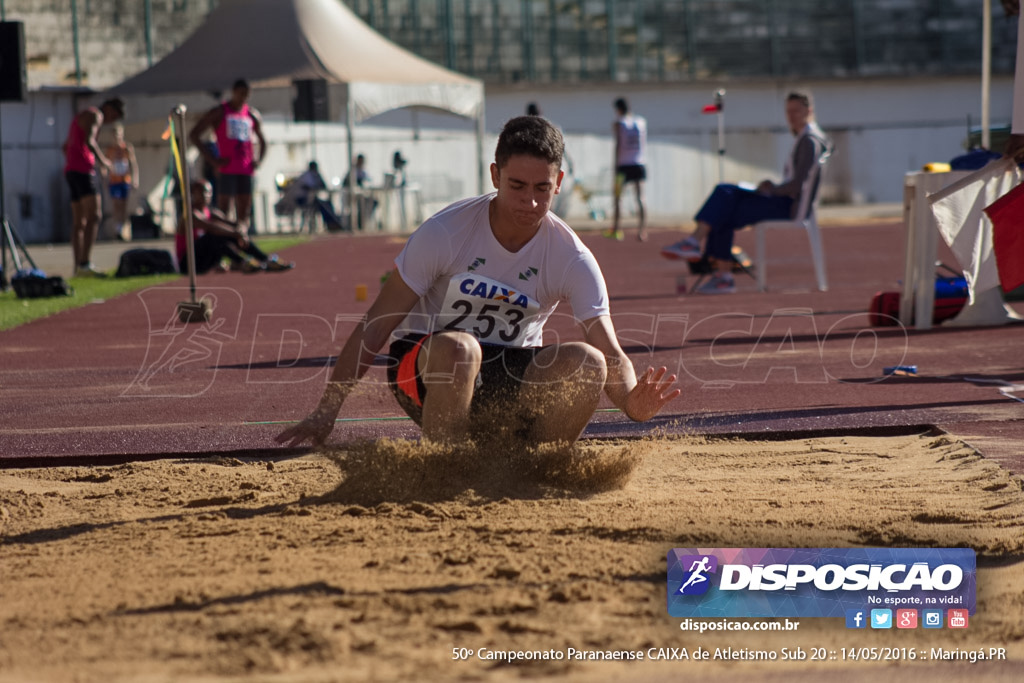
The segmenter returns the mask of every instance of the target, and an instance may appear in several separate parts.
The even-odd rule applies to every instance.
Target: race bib
[[[128,160],[124,159],[118,159],[113,161],[113,171],[116,175],[123,176],[127,175],[130,169],[130,165]]]
[[[540,304],[526,295],[503,283],[474,273],[466,272],[453,277],[450,281],[438,320],[437,329],[466,331],[482,342],[517,347],[526,346],[538,322],[537,315],[540,311]]]
[[[227,115],[226,127],[228,139],[244,142],[251,140],[253,127],[251,118],[247,115]]]
[[[625,129],[625,133],[623,137],[623,146],[624,150],[630,153],[635,153],[639,151],[641,146],[641,137],[639,129],[635,127],[630,127]]]

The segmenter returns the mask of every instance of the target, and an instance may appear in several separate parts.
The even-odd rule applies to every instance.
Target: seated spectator
[[[357,188],[369,189],[371,181],[370,177],[365,168],[366,160],[364,154],[359,154],[356,158],[354,167],[346,174],[341,185],[346,188]],[[364,227],[364,222],[369,220],[378,205],[378,199],[365,194],[357,193],[354,199],[356,210],[356,224],[360,230]],[[352,183],[354,177],[354,187]],[[350,193],[346,193],[347,198]]]
[[[365,164],[366,160],[364,154],[359,154],[356,158],[354,168],[349,171],[345,176],[342,183],[343,186],[348,187],[351,185],[351,177],[354,170],[355,183],[357,187],[367,187],[370,182],[370,178],[365,168]]]
[[[393,174],[392,187],[404,188],[407,184],[407,174],[406,167],[409,161],[403,157],[400,150],[396,150],[392,158]]]
[[[319,171],[317,161],[310,161],[306,171],[293,181],[297,189],[295,201],[299,207],[315,207],[319,212],[325,224],[329,230],[335,231],[343,229],[342,221],[337,215],[330,201],[319,196],[319,192],[328,188]]]
[[[226,259],[231,263],[230,270],[249,273],[268,271],[274,272],[288,270],[294,267],[293,263],[281,263],[276,255],[268,256],[249,240],[245,228],[236,222],[229,220],[223,213],[209,205],[212,195],[212,188],[209,182],[204,180],[195,180],[190,183],[193,218],[192,222],[196,273],[203,274],[212,270],[223,270],[222,261]],[[176,252],[181,272],[187,273],[187,241],[185,221],[180,220],[176,236]]]
[[[711,294],[736,292],[732,274],[732,251],[734,231],[761,221],[793,218],[798,206],[803,185],[812,169],[830,150],[832,143],[814,120],[811,96],[804,93],[795,92],[788,95],[785,105],[786,119],[795,141],[783,174],[784,180],[780,185],[768,180],[762,181],[755,190],[728,184],[718,184],[695,217],[696,229],[684,239],[661,250],[663,257],[671,259],[699,260],[706,253],[715,265],[715,274],[696,292]]]

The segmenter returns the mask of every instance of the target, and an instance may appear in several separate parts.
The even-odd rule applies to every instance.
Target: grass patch
[[[0,293],[0,331],[8,330],[28,322],[99,301],[105,301],[121,295],[179,279],[184,276],[174,274],[125,278],[71,278],[68,283],[74,290],[74,295],[48,298],[19,299],[12,288]],[[266,253],[273,253],[309,240],[308,236],[258,238],[255,243]]]
[[[294,236],[266,237],[260,237],[254,240],[257,246],[263,251],[268,254],[272,254],[293,246],[309,241],[310,237],[306,235],[298,235]]]

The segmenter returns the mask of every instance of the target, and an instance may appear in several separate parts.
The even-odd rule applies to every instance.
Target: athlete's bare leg
[[[82,199],[71,202],[72,214],[71,242],[73,251],[73,275],[81,261],[80,256],[82,249],[81,239],[86,223],[83,214]]]
[[[519,399],[522,412],[533,418],[530,437],[535,443],[575,442],[591,419],[600,401],[607,375],[607,367],[604,355],[596,348],[583,342],[572,342],[548,347],[538,353],[525,372]]]
[[[217,194],[217,208],[227,217],[231,218],[231,208],[235,199],[235,195],[231,195],[221,191]]]
[[[247,232],[251,222],[252,194],[239,194],[235,196],[235,208],[236,214],[235,219],[239,225],[244,225]]]
[[[635,192],[638,211],[639,224],[637,237],[639,241],[647,241],[646,214],[644,199],[644,181],[635,181]]]
[[[91,261],[91,252],[96,238],[101,216],[101,210],[99,195],[87,195],[72,203],[73,222],[72,243],[76,268]]]
[[[441,443],[455,443],[464,441],[468,437],[471,405],[475,383],[482,361],[482,352],[478,339],[465,332],[447,331],[431,335],[424,343],[417,358],[418,369],[428,389],[423,402],[422,431],[424,440]]]

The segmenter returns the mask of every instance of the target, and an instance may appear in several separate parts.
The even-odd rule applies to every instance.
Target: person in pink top
[[[212,186],[204,179],[191,181],[192,225],[196,274],[203,274],[213,270],[221,270],[223,259],[231,262],[230,270],[251,273],[264,271],[277,272],[293,269],[294,263],[282,263],[276,255],[267,255],[248,238],[243,227],[209,205],[212,195]],[[188,273],[186,220],[180,220],[177,227],[175,244],[180,272]]]
[[[254,173],[263,158],[266,148],[266,142],[261,129],[261,118],[259,112],[247,104],[251,89],[246,81],[240,79],[233,84],[231,97],[205,113],[190,132],[190,140],[207,162],[218,170],[217,203],[221,211],[228,215],[233,203],[235,220],[246,227],[250,225]],[[216,155],[210,146],[203,144],[203,134],[212,129],[216,137]],[[254,143],[254,138],[258,143],[258,151]]]
[[[101,201],[96,169],[98,165],[108,172],[113,170],[112,163],[102,152],[97,141],[98,133],[102,125],[120,120],[124,117],[124,103],[116,98],[105,101],[99,108],[90,107],[78,113],[72,121],[63,148],[65,159],[64,174],[70,190],[73,222],[71,237],[74,259],[74,276],[85,277],[101,275],[91,264],[91,253],[96,237],[101,215]]]

